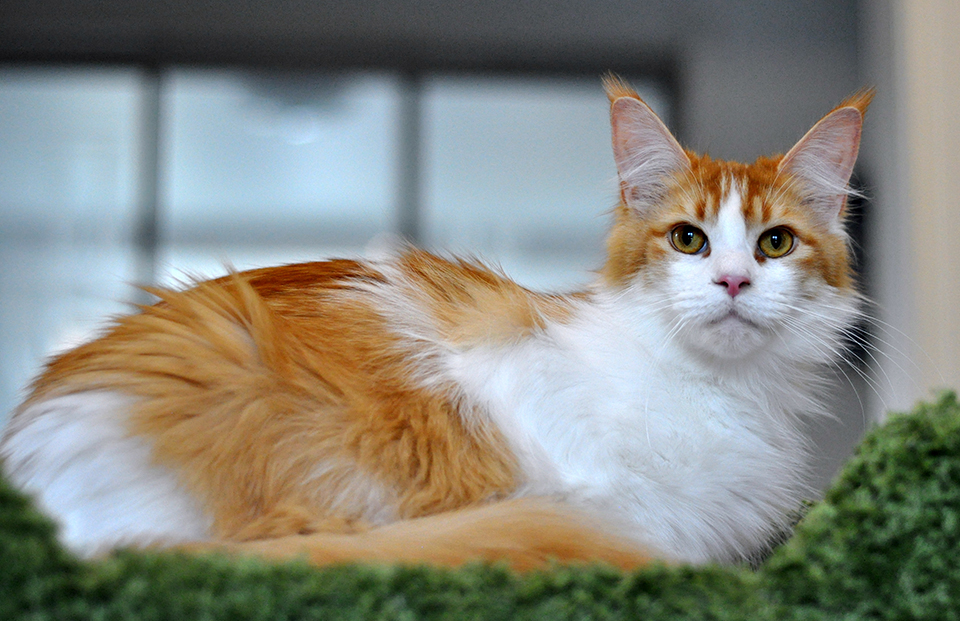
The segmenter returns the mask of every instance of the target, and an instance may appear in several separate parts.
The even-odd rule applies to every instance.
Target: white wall
[[[960,387],[960,153],[960,116],[956,107],[960,97],[960,5],[953,0],[879,0],[862,4],[862,74],[880,90],[869,117],[862,156],[876,182],[875,216],[870,245],[875,248],[872,287],[877,302],[876,315],[882,321],[881,378],[878,394],[872,395],[874,411],[902,410],[939,389]]]

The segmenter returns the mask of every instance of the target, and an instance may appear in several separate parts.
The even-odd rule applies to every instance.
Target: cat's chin
[[[694,331],[687,340],[694,349],[719,359],[728,360],[742,359],[752,354],[766,345],[770,337],[769,331],[740,313],[732,310],[720,317],[712,319],[701,325],[699,330]]]

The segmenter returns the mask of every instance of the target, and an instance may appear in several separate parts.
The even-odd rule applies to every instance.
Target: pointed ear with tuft
[[[858,153],[863,119],[862,111],[852,106],[843,106],[831,112],[822,119],[784,156],[779,165],[779,172],[788,174],[798,182],[801,195],[823,220],[827,224],[835,222],[841,215],[851,191],[848,185]]]
[[[658,202],[666,188],[666,182],[671,176],[684,173],[690,169],[690,161],[679,144],[655,113],[639,98],[632,96],[622,96],[611,102],[611,120],[614,156],[619,175],[623,200],[630,207],[642,213],[646,212]]]

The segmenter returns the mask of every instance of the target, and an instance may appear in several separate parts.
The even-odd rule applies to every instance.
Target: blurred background
[[[832,106],[865,84],[880,89],[868,116],[856,181],[868,198],[857,206],[854,231],[864,292],[875,302],[865,331],[870,347],[851,347],[850,363],[837,370],[838,391],[829,397],[838,418],[812,424],[823,485],[869,424],[943,386],[960,387],[960,140],[960,4],[952,0],[790,0],[618,0],[514,2],[448,2],[436,0],[120,1],[8,0],[0,6],[0,425],[45,357],[91,336],[106,318],[147,299],[135,285],[178,283],[239,268],[337,256],[358,256],[400,235],[428,247],[478,255],[530,287],[564,290],[587,283],[602,260],[602,240],[617,193],[601,74],[612,69],[630,80],[686,146],[723,158],[746,159],[787,149]]]

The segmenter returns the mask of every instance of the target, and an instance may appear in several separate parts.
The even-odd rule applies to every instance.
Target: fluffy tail
[[[656,555],[628,539],[600,526],[595,519],[558,503],[533,499],[521,499],[495,503],[478,507],[399,522],[357,534],[319,533],[240,542],[214,542],[183,546],[190,551],[221,551],[233,554],[250,554],[275,559],[305,558],[313,564],[324,565],[356,561],[367,562],[427,564],[455,567],[471,561],[505,562],[519,572],[542,567],[551,562],[601,562],[623,569],[630,569],[650,563]]]

